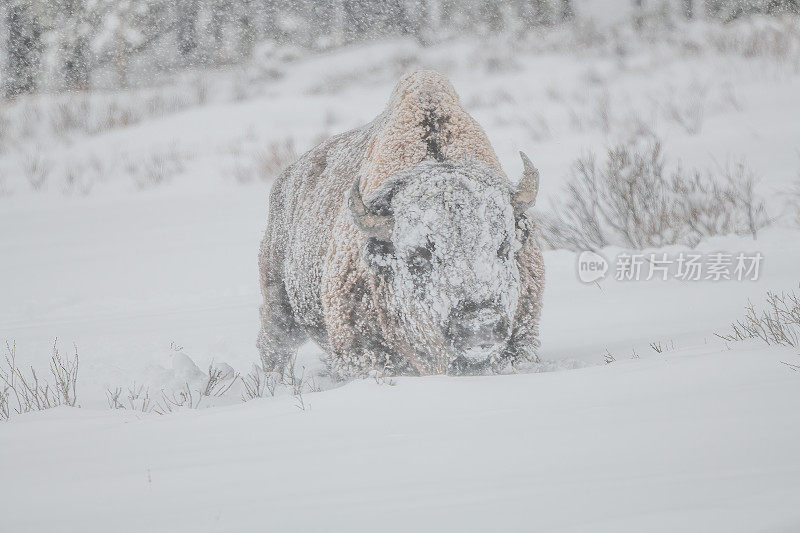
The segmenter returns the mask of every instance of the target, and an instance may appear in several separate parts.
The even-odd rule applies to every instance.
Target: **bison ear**
[[[518,217],[535,204],[537,194],[539,185],[539,172],[533,165],[528,157],[523,152],[519,152],[523,163],[524,170],[523,175],[511,200],[515,213]]]
[[[353,184],[349,193],[348,200],[348,207],[354,223],[359,229],[369,236],[382,241],[390,241],[394,223],[392,215],[381,215],[371,212],[364,202],[360,190],[360,179],[356,179]]]

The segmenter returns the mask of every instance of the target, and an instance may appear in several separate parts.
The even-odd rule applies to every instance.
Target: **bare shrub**
[[[279,387],[295,397],[295,405],[301,410],[305,410],[308,406],[303,395],[307,392],[317,392],[321,389],[317,385],[313,377],[306,376],[306,368],[302,365],[298,371],[295,356],[288,363],[283,373],[267,372],[260,366],[254,364],[251,371],[242,378],[244,389],[242,396],[242,401],[247,401],[258,398],[269,397],[274,397]]]
[[[477,53],[474,59],[477,64],[482,64],[487,73],[495,74],[518,71],[522,68],[520,64],[513,53],[507,50],[496,49],[498,50],[489,50],[488,53]]]
[[[607,134],[610,131],[612,114],[611,109],[611,102],[610,95],[607,88],[605,88],[595,102],[595,107],[593,113],[593,122],[598,129]]]
[[[4,383],[0,389],[0,420],[8,420],[11,414],[9,404],[10,387]]]
[[[250,81],[244,69],[238,69],[233,77],[232,92],[233,100],[238,102],[246,100],[250,95]]]
[[[108,93],[103,91],[89,92],[73,92],[29,98],[18,104],[9,104],[0,109],[0,124],[6,121],[19,139],[32,138],[47,132],[62,140],[71,133],[77,133],[93,135],[113,129],[131,126],[151,117],[158,117],[177,112],[192,106],[205,103],[208,98],[208,85],[199,75],[195,81],[171,88],[157,87]]]
[[[107,389],[106,395],[109,408],[116,410],[131,410],[146,413],[167,414],[182,408],[197,409],[204,396],[201,391],[192,389],[187,382],[180,389],[167,391],[162,389],[157,396],[151,396],[150,388],[144,385],[135,383],[123,391],[123,387],[117,387],[113,389]]]
[[[280,381],[280,375],[276,373],[264,371],[262,367],[258,365],[253,365],[252,370],[241,378],[244,389],[242,393],[242,401],[246,402],[253,399],[267,397],[274,397],[276,389]]]
[[[266,150],[257,153],[255,159],[255,167],[259,178],[263,181],[268,181],[273,179],[279,175],[284,169],[298,158],[293,138],[287,138],[282,141],[277,141],[270,144]]]
[[[0,420],[8,420],[12,414],[19,414],[56,407],[62,405],[75,406],[77,401],[78,357],[77,346],[73,358],[64,358],[59,351],[56,338],[49,363],[50,379],[42,378],[32,365],[27,372],[18,366],[16,360],[16,344],[6,342],[6,354],[4,363],[0,368]]]
[[[184,156],[174,143],[169,148],[149,154],[145,159],[142,165],[138,166],[132,162],[129,163],[129,170],[132,170],[134,181],[138,189],[144,189],[161,185],[167,182],[175,175],[181,173],[184,169]]]
[[[158,117],[178,112],[188,108],[190,104],[187,98],[179,94],[170,94],[163,92],[158,92],[151,95],[145,99],[143,108],[136,113],[140,119],[154,117]],[[198,82],[194,87],[196,99],[208,97],[204,92],[207,88],[202,82]]]
[[[282,383],[290,388],[294,394],[298,394],[302,392],[318,392],[321,390],[314,380],[313,376],[306,376],[306,369],[304,365],[300,367],[300,373],[297,372],[296,355],[288,363],[286,369],[282,375]]]
[[[121,409],[125,408],[121,401],[122,392],[122,388],[118,387],[113,390],[109,389],[106,390],[106,395],[109,408],[114,410]]]
[[[74,131],[87,131],[90,114],[90,106],[87,98],[76,98],[71,95],[67,96],[53,104],[50,108],[48,113],[52,132],[58,137],[63,137]]]
[[[64,194],[75,193],[85,195],[89,194],[102,173],[103,163],[98,159],[94,157],[87,163],[79,163],[67,165],[64,169],[61,189]]]
[[[584,130],[584,119],[583,115],[569,104],[565,104],[569,117],[570,126],[573,131],[579,132]]]
[[[763,200],[756,196],[755,187],[757,181],[755,173],[742,160],[717,169],[718,175],[702,175],[696,170],[691,172],[688,179],[680,179],[680,171],[674,175],[670,192],[677,196],[670,200],[676,203],[678,215],[690,237],[685,243],[692,245],[704,236],[721,235],[733,233],[740,235],[750,234],[755,240],[760,229],[769,225],[773,220],[768,216]]]
[[[375,370],[371,372],[370,371],[369,376],[373,378],[377,385],[382,385],[394,386],[397,384],[391,375],[386,375],[388,374],[384,371]]]
[[[110,409],[126,409],[148,413],[152,411],[153,407],[153,402],[150,397],[149,388],[142,385],[138,385],[135,383],[125,391],[120,387],[115,388],[114,390],[108,389],[106,393],[108,404]]]
[[[793,185],[788,194],[789,200],[789,206],[793,214],[793,220],[796,226],[800,229],[800,179],[798,179]]]
[[[232,173],[237,183],[241,184],[245,184],[253,182],[254,177],[254,172],[252,167],[248,165],[243,164],[237,160],[233,168]]]
[[[675,345],[673,340],[668,343],[663,343],[660,341],[654,341],[649,344],[650,348],[658,354],[661,354],[666,351],[675,350]]]
[[[471,96],[468,102],[466,102],[466,107],[470,109],[485,108],[494,108],[504,104],[512,105],[516,104],[516,100],[514,96],[503,88],[499,88],[483,93],[475,94]]]
[[[651,342],[650,345],[651,349],[653,349],[656,353],[661,354],[663,353],[663,345],[659,342]]]
[[[760,339],[769,345],[778,345],[794,347],[800,346],[800,296],[792,291],[779,293],[767,292],[765,308],[757,310],[752,302],[748,302],[744,318],[737,320],[731,324],[731,332],[723,335],[716,335],[726,341],[738,341],[753,338]]]
[[[685,132],[691,135],[696,135],[701,131],[704,119],[705,111],[705,96],[706,92],[703,88],[693,87],[688,90],[685,94],[677,96],[672,94],[665,106],[665,115],[669,119],[680,125]]]
[[[195,388],[186,382],[177,390],[162,389],[155,394],[151,394],[149,387],[136,383],[124,389],[120,387],[105,390],[109,408],[131,410],[162,415],[181,409],[198,409],[205,397],[221,397],[228,393],[235,383],[240,379],[240,375],[227,365],[215,365],[212,361],[205,380],[200,387]],[[172,342],[169,346],[174,350],[179,352],[183,348]]]
[[[611,364],[617,361],[615,355],[606,348],[603,355],[603,359],[605,364]],[[630,359],[641,359],[635,348],[634,347],[631,354]]]
[[[201,401],[206,396],[197,390],[193,391],[187,382],[183,387],[177,391],[166,391],[162,389],[160,400],[153,405],[152,412],[161,415],[169,413],[182,408],[195,409],[199,408]]]
[[[594,86],[607,87],[607,80],[605,76],[594,67],[588,67],[583,74],[583,78],[590,86]]]
[[[36,134],[42,119],[43,114],[38,105],[37,105],[30,100],[27,100],[23,106],[17,120],[18,132],[20,137],[32,137]]]
[[[194,98],[197,104],[201,105],[206,103],[208,99],[209,86],[206,77],[200,75],[196,75],[192,80],[191,84],[194,94]]]
[[[522,119],[522,123],[527,130],[531,139],[536,142],[542,142],[550,139],[552,135],[550,127],[547,120],[542,114],[537,112],[527,118]]]
[[[721,87],[719,91],[719,99],[718,106],[722,109],[733,109],[737,111],[742,111],[744,108],[742,101],[736,90],[735,86],[729,82],[725,82]]]
[[[77,398],[77,382],[79,361],[77,348],[75,345],[75,353],[73,359],[63,359],[58,351],[56,339],[53,346],[53,353],[49,362],[50,372],[54,379],[55,390],[58,397],[57,403],[61,405],[75,406]]]
[[[294,138],[288,137],[282,140],[269,143],[266,147],[260,146],[255,132],[247,132],[244,142],[248,144],[255,144],[259,147],[252,149],[242,150],[240,146],[230,146],[230,153],[234,156],[235,160],[232,170],[232,174],[237,183],[246,184],[258,180],[269,182],[278,176],[281,172],[298,158],[298,154],[295,148]]]
[[[795,16],[788,15],[783,17],[761,18],[755,24],[749,21],[741,21],[734,25],[707,25],[705,39],[715,51],[722,54],[737,55],[750,58],[757,57],[769,58],[779,63],[793,64],[796,68],[800,59],[800,30]]]
[[[64,174],[64,188],[65,192],[71,191],[75,189],[80,178],[83,173],[83,169],[78,166],[70,166],[65,169]]]
[[[161,184],[166,181],[170,174],[168,166],[168,161],[164,154],[160,153],[156,153],[151,155],[145,162],[143,179],[144,181],[140,182],[140,187],[153,186]]]
[[[208,370],[208,378],[201,392],[202,396],[223,396],[233,385],[239,378],[239,374],[235,372],[229,367],[214,366],[213,361]]]
[[[112,409],[131,410],[162,415],[183,409],[199,409],[205,398],[226,396],[236,382],[242,382],[241,401],[246,402],[257,398],[274,397],[280,393],[292,396],[298,409],[306,410],[309,406],[303,395],[308,392],[316,392],[320,390],[312,376],[307,376],[305,367],[297,368],[296,359],[292,359],[282,374],[274,372],[265,372],[259,365],[253,365],[251,371],[242,376],[226,365],[210,365],[206,379],[200,387],[194,387],[187,382],[177,390],[162,389],[155,395],[151,394],[149,387],[134,384],[128,388],[118,387],[106,391],[108,406]]]
[[[628,21],[604,29],[599,27],[591,17],[578,17],[569,24],[556,25],[544,31],[539,27],[526,38],[513,43],[515,48],[527,52],[559,52],[572,54],[590,51],[617,59],[617,65],[625,67],[624,59],[644,47],[663,45],[685,55],[696,56],[709,50],[720,54],[747,57],[764,57],[781,64],[800,66],[800,31],[796,15],[760,16],[748,17],[727,24],[709,20],[695,29],[679,23],[670,12],[668,3],[651,3],[635,9]]]
[[[599,166],[593,153],[578,159],[573,166],[573,174],[566,186],[567,200],[555,203],[550,214],[543,215],[541,227],[543,240],[551,247],[578,250],[594,250],[609,245],[617,245],[635,249],[680,244],[694,246],[705,236],[728,234],[751,234],[755,239],[758,230],[770,223],[763,201],[755,196],[755,174],[742,162],[721,169],[722,176],[705,175],[696,170],[686,173],[678,167],[673,173],[666,170],[660,141],[652,139],[643,146],[635,142],[618,145],[608,150],[605,165]]]
[[[346,71],[339,71],[335,74],[328,74],[324,76],[322,80],[310,86],[306,93],[310,95],[335,95],[341,92],[345,89],[357,83],[359,79],[359,74],[365,74],[364,72]],[[234,86],[234,91],[236,94],[236,86]]]
[[[33,152],[29,153],[22,163],[23,168],[23,172],[29,184],[34,191],[40,191],[46,182],[50,174],[52,167],[50,160],[46,158],[41,147]]]
[[[764,202],[758,198],[755,192],[755,187],[758,181],[755,172],[746,164],[745,159],[734,162],[730,162],[721,170],[726,182],[724,192],[728,203],[746,216],[742,221],[736,222],[737,226],[736,233],[740,234],[749,233],[755,240],[759,230],[773,222],[772,218],[768,216]]]
[[[638,113],[631,111],[624,118],[619,121],[618,132],[614,138],[619,139],[621,143],[626,144],[637,145],[643,139],[654,141],[657,139],[655,117],[646,118]]]
[[[137,388],[135,383],[128,391],[128,396],[127,398],[130,409],[138,410],[142,412],[150,412],[154,406],[150,396],[149,388],[141,385]]]
[[[97,123],[96,132],[130,126],[141,121],[142,117],[141,112],[131,106],[116,102],[112,102],[105,110],[105,116]]]
[[[167,391],[162,389],[157,397],[152,397],[148,386],[134,384],[125,390],[120,387],[106,391],[108,405],[110,409],[119,410],[129,410],[162,415],[184,408],[195,409],[199,407],[204,395],[198,390],[192,390],[188,383],[178,390]]]

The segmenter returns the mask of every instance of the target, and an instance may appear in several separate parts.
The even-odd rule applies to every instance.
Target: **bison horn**
[[[523,214],[526,210],[534,205],[538,191],[539,183],[539,173],[530,160],[523,152],[519,152],[521,157],[524,169],[523,176],[518,185],[516,191],[512,197],[512,204],[517,215]]]
[[[370,211],[364,203],[362,197],[360,189],[360,180],[356,179],[350,191],[348,202],[349,209],[353,220],[358,228],[368,235],[384,241],[389,241],[391,238],[391,232],[393,228],[393,217],[389,215],[379,215]]]

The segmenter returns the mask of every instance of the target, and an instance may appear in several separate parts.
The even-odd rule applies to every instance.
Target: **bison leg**
[[[299,346],[307,340],[308,336],[304,329],[295,322],[285,289],[282,283],[274,283],[263,286],[264,305],[260,309],[262,327],[260,331],[257,343],[261,358],[264,371],[274,371],[282,373],[290,360],[294,357]]]
[[[531,332],[526,334],[517,335],[512,338],[507,347],[504,356],[504,362],[520,363],[526,361],[539,362],[538,350],[540,346],[540,343],[535,332]]]

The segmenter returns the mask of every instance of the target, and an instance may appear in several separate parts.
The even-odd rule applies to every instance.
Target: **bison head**
[[[361,256],[384,286],[387,306],[397,325],[396,335],[420,373],[478,371],[501,360],[511,335],[519,293],[519,275],[515,255],[528,235],[523,212],[534,203],[538,187],[538,172],[522,153],[525,173],[516,189],[495,170],[482,162],[470,161],[455,163],[423,162],[386,180],[366,198],[362,198],[357,179],[350,192],[349,207],[355,225],[367,235]]]

